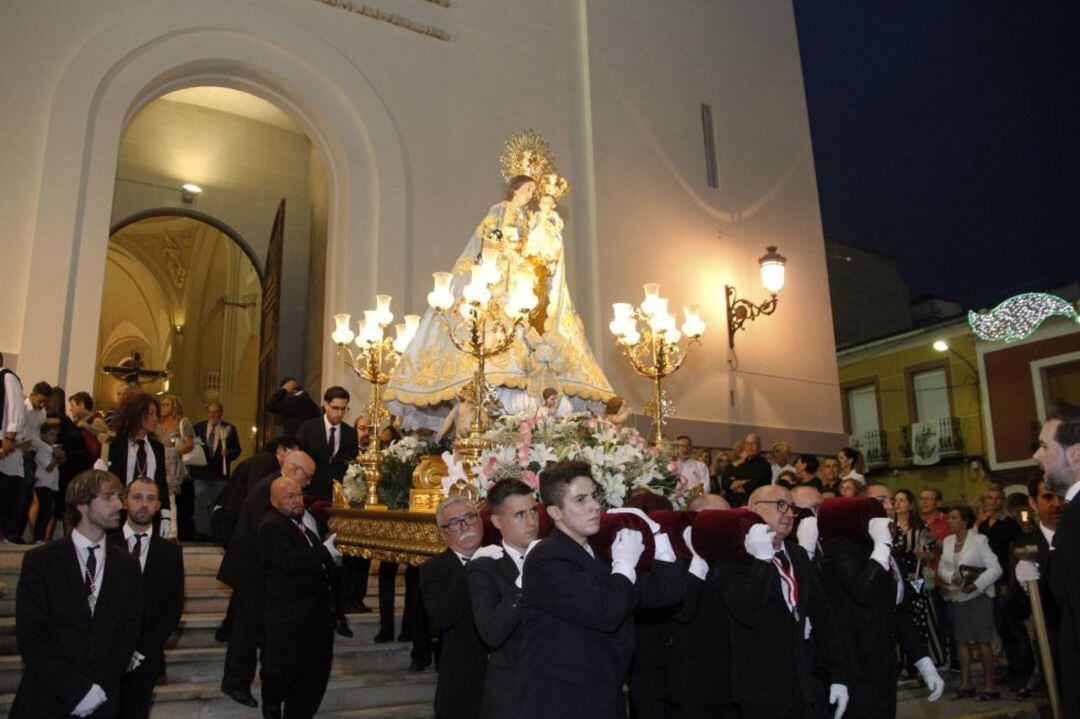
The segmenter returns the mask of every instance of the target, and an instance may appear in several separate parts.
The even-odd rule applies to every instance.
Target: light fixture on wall
[[[771,315],[778,305],[778,293],[784,286],[786,258],[777,253],[777,246],[767,246],[767,253],[759,259],[762,283],[771,296],[761,304],[757,305],[745,299],[736,298],[736,287],[725,285],[729,343],[730,348],[734,348],[735,332],[745,328],[745,324],[761,315]]]
[[[192,183],[184,183],[181,187],[181,197],[183,202],[187,204],[193,203],[196,197],[201,194],[203,190],[199,185]]]
[[[940,353],[949,352],[964,362],[971,371],[976,385],[978,385],[980,381],[979,371],[969,359],[953,348],[947,340],[943,339],[938,339],[932,343],[933,349]]]

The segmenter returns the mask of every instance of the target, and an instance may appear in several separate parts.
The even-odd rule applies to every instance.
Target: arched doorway
[[[202,406],[210,401],[223,403],[228,420],[237,426],[246,452],[251,450],[251,430],[256,424],[262,290],[261,273],[251,250],[241,237],[221,222],[196,212],[165,208],[143,212],[117,223],[111,233],[107,255],[98,344],[97,365],[114,365],[138,351],[146,368],[168,370],[168,379],[146,382],[144,390],[177,394],[193,423],[202,418]],[[95,401],[101,406],[110,406],[118,380],[101,373],[94,384]]]

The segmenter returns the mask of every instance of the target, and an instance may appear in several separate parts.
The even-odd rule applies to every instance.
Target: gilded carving
[[[446,548],[440,536],[433,514],[398,511],[371,511],[359,509],[335,509],[330,510],[329,530],[337,533],[337,545],[344,554],[414,565],[419,565]]]

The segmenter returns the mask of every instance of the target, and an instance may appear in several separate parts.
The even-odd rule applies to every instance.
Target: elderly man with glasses
[[[435,514],[440,534],[448,549],[427,561],[420,569],[421,594],[430,621],[438,631],[439,643],[436,653],[436,666],[439,673],[434,704],[435,714],[440,719],[456,717],[479,717],[487,657],[487,651],[474,624],[465,568],[480,546],[483,530],[476,507],[467,499],[459,495],[451,495],[441,502]]]

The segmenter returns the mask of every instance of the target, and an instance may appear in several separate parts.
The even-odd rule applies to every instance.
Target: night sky
[[[891,3],[862,0],[794,0],[825,236],[893,256],[914,297],[927,292],[956,299],[967,308],[988,307],[1020,291],[1056,288],[1080,277],[1080,2],[953,2],[949,0]]]

